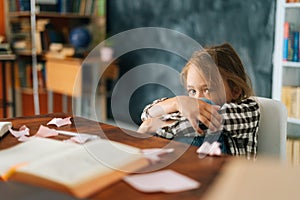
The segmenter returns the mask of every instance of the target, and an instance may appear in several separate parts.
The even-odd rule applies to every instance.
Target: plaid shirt
[[[257,147],[257,134],[260,116],[260,112],[258,103],[252,98],[242,100],[240,103],[226,103],[221,107],[220,112],[223,118],[223,122],[222,133],[227,137],[227,143],[229,150],[232,155],[242,155],[248,157],[246,158],[256,157]],[[187,119],[178,112],[167,114],[162,116],[161,119],[165,121],[170,120],[175,121],[169,125],[157,129],[156,134],[163,138],[172,139],[176,136],[195,137],[200,136],[193,128]],[[167,98],[164,98],[156,100],[151,104],[147,105],[143,111],[143,112],[141,117],[142,121],[152,117],[148,114],[148,111],[153,105],[165,100]]]

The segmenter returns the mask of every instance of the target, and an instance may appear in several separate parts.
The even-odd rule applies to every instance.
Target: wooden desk
[[[188,176],[202,183],[200,188],[193,190],[183,192],[167,194],[165,193],[143,193],[134,189],[123,181],[118,182],[90,197],[90,199],[145,199],[173,199],[201,199],[206,190],[208,189],[224,163],[229,160],[229,157],[206,157],[203,159],[198,158],[196,151],[197,147],[188,147],[186,151],[177,159],[173,162],[162,169],[171,169]],[[132,131],[128,131],[129,134],[124,133],[120,128],[105,124],[91,121],[83,118],[76,118],[75,116],[76,128],[74,124],[65,126],[57,129],[74,131],[78,130],[103,136],[99,128],[100,126],[105,135],[110,139],[141,148],[165,147],[169,142],[169,140],[153,137],[143,139],[135,136],[139,134]],[[52,114],[28,117],[22,117],[9,119],[7,120],[12,121],[14,128],[18,128],[23,125],[29,126],[31,134],[36,132],[41,124],[46,125],[47,122],[54,117],[65,117],[69,115],[62,113],[58,113],[56,114]],[[163,166],[181,154],[181,150],[186,148],[187,146],[181,143],[174,142],[171,147],[175,148],[175,152],[162,157],[163,161],[157,164],[149,166],[149,169]],[[9,147],[18,143],[16,139],[10,134],[0,140],[0,150]],[[55,139],[64,139],[66,136],[59,136]]]

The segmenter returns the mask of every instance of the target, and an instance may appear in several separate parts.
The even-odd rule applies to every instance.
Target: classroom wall
[[[141,27],[163,27],[178,31],[185,34],[194,39],[203,46],[218,44],[228,42],[232,44],[239,54],[253,83],[254,90],[258,96],[270,97],[272,84],[272,57],[274,40],[275,18],[275,5],[276,1],[270,0],[179,0],[108,0],[108,16],[107,31],[109,36],[131,29]],[[119,60],[121,75],[133,68],[140,65],[152,62],[158,63],[170,66],[179,72],[186,61],[179,57],[166,52],[152,49],[143,49],[130,52],[120,57]],[[175,95],[167,88],[155,84],[150,84],[139,88],[131,97],[129,107],[131,116],[135,123],[140,124],[139,118],[143,107],[148,103],[153,100],[160,97]],[[120,105],[118,109],[129,109],[121,102],[125,100],[120,99]],[[180,45],[181,41],[173,41],[174,48]],[[152,74],[164,79],[155,69]],[[122,120],[128,120],[125,114]],[[160,40],[164,40],[163,36]]]

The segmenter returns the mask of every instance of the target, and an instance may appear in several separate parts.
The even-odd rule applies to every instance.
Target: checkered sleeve
[[[260,116],[260,112],[258,103],[252,98],[249,98],[244,100],[237,104],[235,103],[224,104],[220,111],[223,117],[223,132],[228,136],[228,140],[230,151],[233,155],[245,155],[249,158],[255,156],[256,156],[257,146],[257,134]]]
[[[176,136],[179,136],[194,137],[199,135],[193,128],[187,119],[184,117],[178,112],[173,112],[175,113],[171,113],[163,115],[159,118],[163,121],[174,121],[171,124],[161,127],[156,130],[156,134],[161,137],[168,139],[172,139]],[[156,104],[165,100],[169,98],[162,98],[154,101],[150,104],[145,107],[143,111],[141,116],[141,120],[144,121],[152,117],[149,113],[149,109]]]
[[[163,101],[167,99],[165,96],[164,98],[162,98],[155,100],[151,103],[146,106],[143,110],[142,114],[141,115],[141,120],[144,121],[152,117],[151,116],[149,113],[149,109],[156,104]]]
[[[259,124],[260,114],[259,105],[253,98],[249,98],[244,100],[239,103],[228,103],[224,104],[220,110],[220,114],[222,115],[223,119],[223,124],[222,133],[226,136],[227,140],[227,145],[231,154],[234,155],[246,156],[247,158],[256,157],[257,147],[257,133]],[[200,136],[193,128],[187,119],[178,112],[167,114],[162,116],[161,119],[165,121],[172,120],[173,123],[157,129],[156,134],[161,137],[169,139],[172,139],[177,136],[192,137]],[[166,98],[155,101],[151,104],[145,107],[142,116],[142,120],[145,120],[151,117],[148,113],[148,109],[150,109],[154,104],[164,100]]]

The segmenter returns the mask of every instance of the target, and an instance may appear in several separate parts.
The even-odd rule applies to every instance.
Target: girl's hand
[[[153,117],[155,118],[150,118],[144,121],[140,126],[137,131],[137,132],[144,133],[155,133],[159,127],[160,128],[161,128],[173,122],[172,120],[166,121],[161,120],[160,117]]]
[[[212,131],[216,131],[220,129],[221,125],[222,118],[218,111],[220,107],[216,105],[210,105],[210,104],[198,99],[192,97],[184,96],[178,96],[176,97],[175,97],[177,101],[177,109],[182,115],[188,119],[194,129],[199,133],[203,133],[203,131],[199,126],[199,121],[200,121],[207,127]]]

